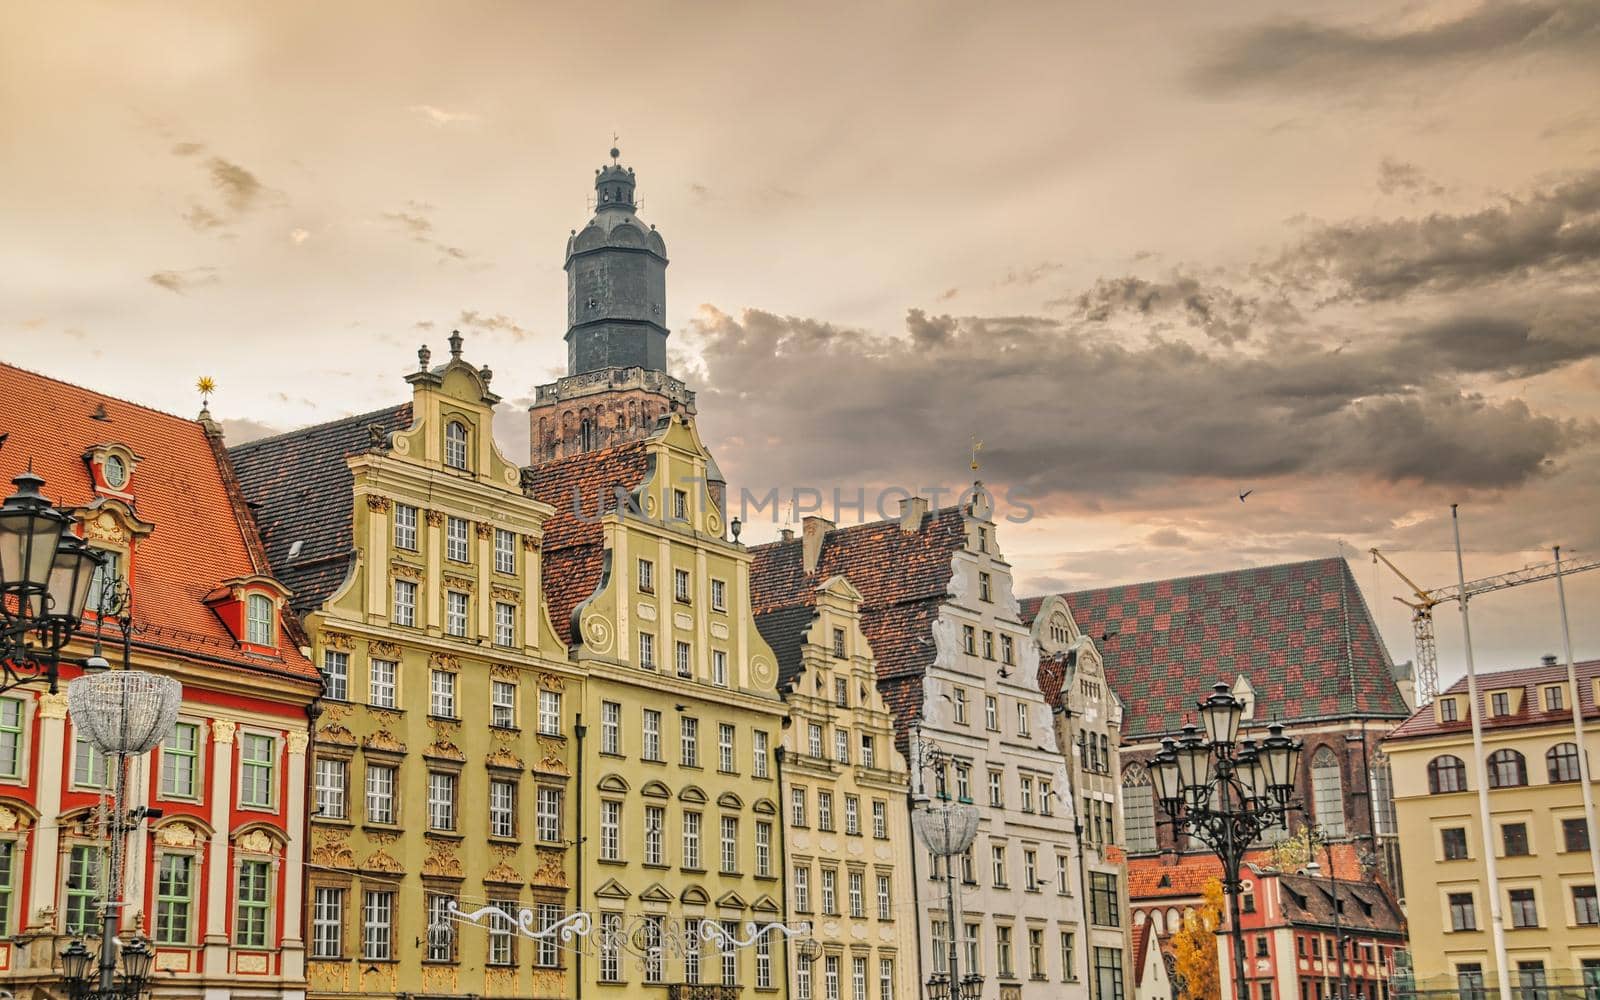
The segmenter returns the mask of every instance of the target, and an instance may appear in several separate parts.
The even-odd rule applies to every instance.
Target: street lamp
[[[1157,799],[1175,829],[1207,844],[1223,865],[1223,890],[1229,896],[1236,994],[1240,1000],[1250,1000],[1245,973],[1245,944],[1240,920],[1241,870],[1248,847],[1272,826],[1286,826],[1286,814],[1300,808],[1289,801],[1296,788],[1302,743],[1284,735],[1281,724],[1270,725],[1268,738],[1259,742],[1237,739],[1245,705],[1220,681],[1209,696],[1197,704],[1205,736],[1196,725],[1185,725],[1180,738],[1166,737],[1150,766]]]
[[[71,517],[51,505],[40,491],[45,481],[30,470],[12,479],[17,490],[0,505],[0,671],[0,693],[42,677],[48,681],[52,694],[57,689],[60,652],[80,625],[87,603],[95,569],[102,564],[104,558],[70,532]]]
[[[122,981],[107,987],[94,978],[95,955],[89,952],[81,940],[74,940],[61,955],[63,978],[70,1000],[138,1000],[148,984],[155,953],[143,938],[134,938],[122,947],[123,971]],[[102,954],[107,946],[102,943]]]
[[[984,978],[975,972],[960,978],[956,931],[956,891],[954,877],[954,858],[969,849],[977,833],[979,815],[976,806],[945,800],[936,806],[929,804],[912,811],[912,823],[917,836],[936,858],[944,857],[948,914],[948,973],[934,973],[925,984],[929,1000],[976,1000],[981,994]],[[936,749],[923,750],[921,766],[942,769],[955,758],[951,755]]]

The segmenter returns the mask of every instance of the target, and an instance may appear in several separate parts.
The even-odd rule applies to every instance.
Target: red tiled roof
[[[1571,691],[1565,693],[1562,709],[1546,710],[1542,689],[1546,686],[1567,684],[1567,672],[1565,663],[1479,674],[1477,679],[1481,709],[1490,692],[1518,688],[1522,689],[1522,700],[1518,711],[1509,715],[1493,716],[1486,712],[1481,714],[1483,729],[1488,730],[1543,725],[1572,725]],[[1389,740],[1467,732],[1471,729],[1470,715],[1463,711],[1456,722],[1438,723],[1431,704],[1421,708],[1388,736]],[[1578,698],[1585,719],[1600,719],[1600,708],[1594,699],[1594,679],[1600,676],[1600,659],[1576,662],[1574,668],[1578,682]],[[1442,693],[1448,695],[1467,695],[1467,679],[1463,676]]]
[[[1073,654],[1067,652],[1041,656],[1036,678],[1036,683],[1047,704],[1054,706],[1058,704],[1061,689],[1071,669],[1070,659]]]
[[[1221,862],[1213,855],[1208,853],[1180,854],[1175,863],[1160,856],[1131,857],[1127,861],[1129,896],[1132,901],[1172,898],[1197,898],[1202,895],[1205,883],[1212,878],[1222,878]],[[1335,878],[1352,881],[1371,881],[1364,875],[1356,845],[1347,843],[1331,844],[1327,853],[1320,848],[1317,853],[1319,863],[1327,864],[1330,853]],[[1271,852],[1268,848],[1248,852],[1246,862],[1259,868],[1269,867],[1272,863]]]
[[[34,471],[45,479],[44,493],[60,507],[82,507],[97,500],[84,455],[100,444],[126,445],[140,458],[129,480],[137,515],[155,528],[135,543],[131,586],[136,645],[184,655],[195,655],[254,670],[315,680],[318,672],[300,652],[290,628],[281,629],[276,656],[245,651],[203,599],[224,581],[269,572],[238,493],[231,493],[227,458],[199,423],[0,363],[0,432],[9,435],[0,451],[0,474],[7,482],[32,463]]]
[[[1146,966],[1145,959],[1155,921],[1147,920],[1133,928],[1133,954],[1135,982],[1136,986],[1142,985]]]
[[[1125,717],[1124,739],[1150,738],[1179,730],[1197,702],[1218,680],[1232,683],[1239,674],[1246,675],[1258,701],[1287,722],[1332,718],[1406,718],[1408,711],[1392,675],[1392,662],[1351,572],[1342,558],[1330,558],[1064,594],[1077,625],[1087,635],[1109,637],[1097,642],[1112,686],[1131,710]],[[1038,613],[1040,597],[1021,602],[1025,622]]]

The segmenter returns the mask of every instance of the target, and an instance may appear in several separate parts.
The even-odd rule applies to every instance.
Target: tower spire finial
[[[613,161],[613,165],[617,165],[620,155],[620,151],[617,145],[620,136],[614,130],[613,135],[613,147],[608,151]]]

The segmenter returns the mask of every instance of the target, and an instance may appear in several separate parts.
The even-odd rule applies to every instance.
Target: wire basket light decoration
[[[75,730],[96,749],[109,756],[131,756],[150,752],[169,735],[177,719],[182,699],[182,686],[177,680],[141,671],[117,670],[78,678],[68,685],[68,708]]]
[[[975,805],[945,802],[914,810],[911,817],[913,827],[918,838],[935,856],[948,857],[965,853],[975,838],[979,823],[979,811]]]

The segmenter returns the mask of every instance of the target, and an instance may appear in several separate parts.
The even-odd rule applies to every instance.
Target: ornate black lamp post
[[[75,940],[61,955],[63,978],[71,1000],[138,1000],[148,984],[154,952],[142,938],[135,938],[121,947],[123,971],[120,983],[113,983],[108,987],[98,977],[96,956],[86,948],[81,940]]]
[[[44,677],[53,693],[57,689],[60,652],[80,625],[95,572],[104,559],[69,531],[70,516],[54,508],[40,492],[44,480],[29,470],[12,480],[17,490],[0,505],[0,672],[0,692]]]
[[[1239,1000],[1250,1000],[1245,975],[1245,945],[1240,920],[1241,869],[1246,851],[1265,831],[1275,826],[1287,827],[1286,815],[1299,807],[1289,801],[1295,790],[1302,746],[1300,742],[1283,735],[1283,726],[1273,723],[1264,741],[1237,741],[1244,705],[1220,682],[1211,695],[1198,704],[1205,737],[1195,725],[1185,725],[1181,739],[1165,738],[1151,768],[1158,800],[1175,828],[1207,844],[1223,864],[1223,890],[1229,895],[1236,993]]]

